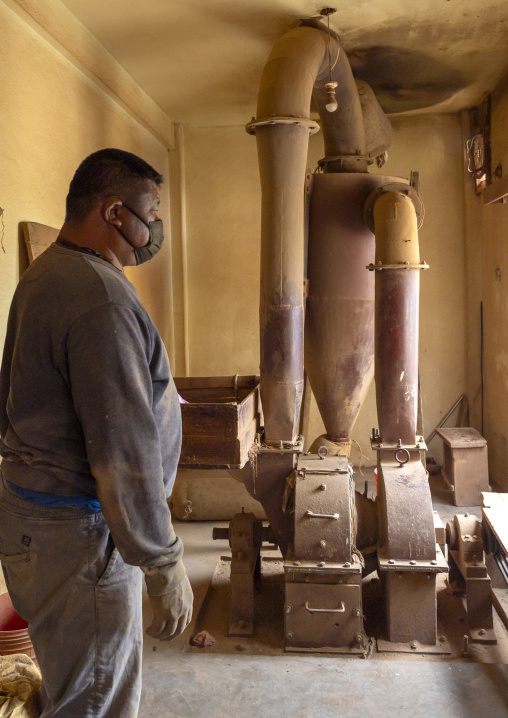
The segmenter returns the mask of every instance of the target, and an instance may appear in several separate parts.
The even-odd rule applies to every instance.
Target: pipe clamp
[[[291,117],[281,117],[273,116],[268,118],[254,119],[246,125],[245,130],[250,134],[255,134],[255,132],[258,127],[274,125],[299,125],[308,129],[311,135],[319,131],[320,127],[318,123],[307,118]]]
[[[350,155],[339,155],[335,156],[325,157],[319,160],[317,164],[321,168],[328,164],[332,162],[339,161],[355,161],[367,162],[368,166],[374,163],[374,158],[368,155],[360,155],[352,154]]]
[[[381,263],[375,264],[371,263],[365,267],[370,271],[378,271],[386,269],[420,269],[422,270],[429,269],[429,265],[424,261],[417,264],[406,262],[394,264],[383,264]]]

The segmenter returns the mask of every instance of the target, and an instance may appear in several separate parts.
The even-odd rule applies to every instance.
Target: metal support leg
[[[262,542],[263,530],[262,521],[250,513],[241,513],[234,516],[230,523],[229,536],[232,555],[230,584],[231,588],[230,623],[229,636],[252,636],[254,621],[254,579],[257,572],[259,576],[260,564],[260,549]]]

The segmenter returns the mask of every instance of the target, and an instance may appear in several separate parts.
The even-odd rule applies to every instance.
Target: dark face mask
[[[149,239],[147,244],[141,248],[134,246],[118,227],[117,228],[122,236],[134,249],[136,261],[136,266],[150,260],[160,249],[164,238],[163,231],[163,221],[160,219],[147,223],[133,210],[124,203],[124,207],[137,217],[149,230]]]

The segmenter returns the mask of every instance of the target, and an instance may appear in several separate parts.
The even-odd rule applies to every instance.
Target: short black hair
[[[163,181],[163,176],[141,158],[131,153],[116,148],[106,148],[98,151],[88,156],[78,167],[71,182],[66,200],[66,220],[82,220],[91,212],[98,203],[113,195],[128,196],[142,188],[142,184],[147,180],[152,180],[158,187]]]

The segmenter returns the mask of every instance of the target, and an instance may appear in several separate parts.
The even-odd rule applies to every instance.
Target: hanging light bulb
[[[321,10],[320,14],[327,17],[328,33],[328,58],[329,80],[325,85],[327,96],[327,101],[325,107],[328,112],[335,112],[338,107],[335,91],[338,84],[337,82],[332,80],[331,50],[330,15],[336,12],[335,8],[328,7]]]
[[[338,84],[336,81],[330,81],[325,84],[325,86],[327,93],[327,101],[325,107],[328,112],[334,112],[338,109],[338,104],[336,99],[335,90]]]

